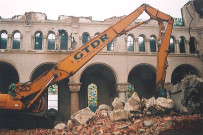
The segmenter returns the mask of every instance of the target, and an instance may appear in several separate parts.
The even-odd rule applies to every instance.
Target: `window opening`
[[[13,49],[20,49],[20,33],[18,32],[16,32],[13,37]]]
[[[128,88],[126,92],[126,100],[128,100],[133,94],[135,92],[134,85],[130,84],[129,83]]]
[[[169,51],[171,53],[175,53],[174,43],[174,39],[172,38],[170,38]]]
[[[114,44],[113,40],[107,44],[107,51],[113,51],[114,49]]]
[[[34,49],[37,50],[41,50],[42,48],[42,34],[43,33],[39,32],[35,34],[35,44]]]
[[[144,37],[140,36],[139,36],[138,40],[139,44],[139,52],[145,52],[145,41]]]
[[[68,36],[66,32],[64,31],[63,31],[59,33],[60,35],[60,50],[67,50],[68,48]]]
[[[196,41],[194,37],[191,37],[189,42],[190,52],[191,53],[196,53]]]
[[[156,41],[155,37],[151,36],[150,39],[150,48],[151,52],[156,52]]]
[[[0,38],[0,49],[6,49],[7,47],[7,42],[8,36],[6,32],[5,31],[1,33]]]
[[[134,52],[134,40],[132,36],[130,34],[127,38],[127,51],[130,52]]]
[[[53,85],[48,88],[48,110],[52,108],[56,110],[58,110],[58,85],[56,84]]]
[[[48,36],[48,50],[55,50],[55,35],[52,33],[51,32]]]
[[[82,38],[82,45],[86,44],[90,39],[90,38],[88,33],[83,33]]]
[[[180,37],[179,42],[180,53],[185,53],[185,42],[183,37]]]
[[[97,110],[98,106],[98,98],[97,89],[97,85],[93,83],[90,83],[88,86],[88,107],[94,112]]]

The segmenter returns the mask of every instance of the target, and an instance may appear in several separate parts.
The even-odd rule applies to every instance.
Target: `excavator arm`
[[[15,84],[12,90],[12,94],[0,94],[0,109],[23,110],[30,110],[34,112],[37,112],[42,110],[44,106],[44,100],[41,98],[47,87],[74,74],[85,64],[92,58],[103,48],[116,37],[126,33],[130,30],[142,24],[142,23],[133,27],[126,29],[129,25],[131,25],[144,11],[149,14],[150,18],[157,20],[160,22],[165,21],[169,22],[167,27],[161,43],[159,47],[157,59],[157,76],[156,83],[158,84],[156,89],[158,90],[161,85],[165,80],[166,68],[165,70],[166,64],[166,60],[168,53],[168,49],[170,37],[172,29],[173,22],[173,18],[163,13],[148,5],[144,4],[137,9],[133,12],[97,36],[65,58],[57,63],[51,70],[46,72],[31,83],[23,84]],[[32,108],[37,103],[39,107]]]

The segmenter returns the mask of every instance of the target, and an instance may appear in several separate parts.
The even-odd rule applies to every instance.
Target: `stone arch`
[[[15,83],[19,82],[19,74],[16,68],[11,64],[6,62],[0,61],[0,75],[1,73],[0,80],[0,93],[3,93],[4,94],[8,92],[8,87],[11,83]]]
[[[137,92],[140,97],[148,98],[152,97],[155,93],[156,79],[156,68],[153,66],[149,64],[142,63],[142,64],[137,65],[133,67],[130,71],[128,75],[128,82],[133,85],[134,85],[135,91],[136,92]]]
[[[81,109],[88,106],[87,101],[88,103],[88,97],[87,88],[90,83],[93,83],[97,85],[98,91],[98,106],[102,104],[104,104],[111,105],[111,104],[113,100],[117,95],[116,88],[116,82],[117,80],[116,75],[114,71],[109,65],[101,63],[95,63],[86,67],[81,74],[80,78],[80,82],[82,83],[79,94],[79,103],[80,109]]]
[[[58,87],[58,111],[60,115],[59,117],[61,119],[59,120],[68,121],[66,120],[70,119],[71,114],[70,109],[70,92],[68,84],[69,83],[69,79],[67,78],[56,83]],[[39,77],[40,76],[47,71],[51,70],[54,66],[57,63],[53,62],[46,62],[39,65],[35,68],[30,76],[30,80],[32,81]],[[48,108],[48,96],[46,92],[45,97],[45,107],[44,111],[46,111]]]
[[[171,79],[171,83],[175,85],[176,84],[180,82],[186,75],[197,75],[199,78],[201,75],[198,69],[192,65],[188,64],[183,64],[178,66],[177,66],[172,73]]]

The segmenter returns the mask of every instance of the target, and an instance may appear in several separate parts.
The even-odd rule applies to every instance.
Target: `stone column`
[[[146,43],[145,48],[147,49],[144,51],[148,53],[151,52],[150,47],[150,39],[146,39]]]
[[[116,87],[116,89],[119,95],[119,97],[122,101],[123,102],[127,101],[126,100],[126,92],[128,88],[128,85],[130,84],[126,83],[118,83]]]
[[[135,52],[139,52],[139,49],[138,38],[135,38]]]
[[[185,53],[188,54],[190,53],[189,40],[186,40],[185,43]]]
[[[177,40],[175,40],[174,45],[175,45],[175,49],[177,54],[180,54],[179,41]]]
[[[43,35],[43,41],[42,46],[42,50],[47,50],[48,46],[47,48],[47,35]]]
[[[23,34],[20,34],[20,48],[18,49],[24,49],[23,44]]]
[[[7,47],[8,50],[12,49],[12,34],[8,34]]]
[[[80,90],[81,83],[69,83],[69,87],[71,94],[71,115],[78,111],[79,111],[79,95],[78,94]]]
[[[31,44],[30,49],[33,50],[35,49],[35,35],[31,35]]]

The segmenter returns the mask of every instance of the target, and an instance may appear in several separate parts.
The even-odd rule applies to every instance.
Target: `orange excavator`
[[[135,20],[145,11],[150,17],[148,21],[153,20],[157,20],[159,25],[159,34],[158,38],[161,42],[158,46],[157,64],[156,83],[156,88],[157,92],[161,93],[161,96],[164,96],[163,87],[165,80],[167,65],[168,67],[167,61],[168,51],[171,34],[173,25],[173,18],[170,16],[161,12],[154,8],[146,4],[143,4],[137,9],[133,12],[103,32],[96,37],[92,39],[87,43],[79,48],[71,54],[62,60],[57,63],[51,70],[46,72],[32,82],[21,84],[23,83],[18,83],[10,86],[8,94],[0,94],[0,109],[5,110],[22,110],[30,112],[39,112],[43,110],[45,105],[45,101],[43,96],[46,91],[48,86],[52,85],[55,83],[73,75],[85,64],[99,52],[103,48],[110,42],[115,38],[123,34],[125,34],[129,31],[146,22],[146,21],[141,22],[133,26],[132,25]],[[166,22],[167,26],[163,35],[161,39],[162,24]]]

